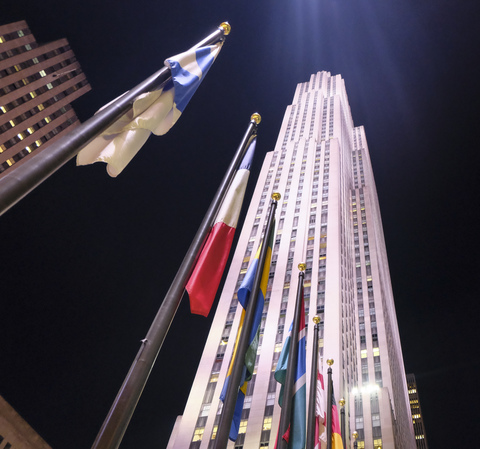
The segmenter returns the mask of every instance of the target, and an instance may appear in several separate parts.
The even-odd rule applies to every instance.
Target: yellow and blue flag
[[[264,263],[253,323],[249,339],[249,346],[245,355],[245,364],[242,371],[242,375],[233,418],[229,435],[229,439],[233,441],[237,440],[240,424],[244,401],[246,395],[247,383],[252,377],[254,370],[259,338],[260,326],[264,305],[269,275],[273,243],[274,229],[273,225],[269,238],[266,258]],[[242,309],[239,328],[232,357],[226,379],[221,394],[220,399],[224,401],[230,376],[232,371],[240,336],[244,325],[245,314],[253,287],[254,279],[259,266],[259,258],[262,244],[260,245],[254,259],[250,265],[237,294]]]

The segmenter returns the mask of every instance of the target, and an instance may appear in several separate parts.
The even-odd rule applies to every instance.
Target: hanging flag
[[[163,135],[175,124],[219,53],[223,43],[220,42],[214,45],[191,49],[176,56],[166,59],[165,64],[171,69],[171,79],[159,90],[139,95],[133,103],[133,108],[80,151],[77,156],[77,165],[85,165],[97,162],[107,162],[107,171],[110,176],[115,177],[121,172],[132,159],[147,140],[151,133],[158,135]]]
[[[211,230],[193,271],[186,286],[187,293],[189,293],[191,313],[208,316],[214,300],[231,248],[249,176],[256,143],[256,137],[251,143],[224,199]]]
[[[229,439],[233,441],[237,440],[240,424],[244,401],[246,393],[247,383],[252,377],[254,370],[259,339],[260,326],[264,305],[269,275],[273,243],[274,229],[273,224],[268,241],[268,247],[265,262],[262,273],[256,307],[253,319],[252,329],[249,338],[249,346],[245,355],[245,365],[243,370],[233,418],[229,434]],[[243,329],[245,314],[253,287],[254,280],[258,267],[262,243],[259,247],[254,260],[252,261],[237,293],[238,299],[242,307],[240,322],[233,353],[226,379],[220,396],[220,400],[224,401],[230,376],[232,372],[234,362],[241,333]]]
[[[293,404],[290,425],[286,433],[282,436],[288,443],[289,449],[304,449],[306,442],[306,344],[305,321],[303,287],[302,285],[301,300],[301,309],[299,330],[298,337],[298,355],[296,367],[295,380],[293,396]],[[292,321],[287,339],[286,337],[277,365],[274,376],[277,381],[282,384],[279,397],[279,405],[282,406],[283,400],[283,388],[286,378],[288,361],[290,349],[291,332],[293,325]]]
[[[332,449],[343,449],[343,445],[341,435],[341,429],[340,425],[338,412],[335,400],[333,385],[333,380],[332,383]]]
[[[325,444],[327,442],[326,429],[325,425],[326,423],[325,398],[324,381],[323,376],[317,368],[317,384],[316,405],[315,412],[316,416],[315,437],[315,449],[320,449],[322,440]]]

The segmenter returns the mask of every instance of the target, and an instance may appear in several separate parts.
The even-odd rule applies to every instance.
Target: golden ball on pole
[[[230,33],[231,29],[231,27],[229,23],[228,22],[224,22],[220,24],[219,28],[223,29],[224,35],[228,35]]]
[[[251,121],[256,121],[254,122],[258,125],[261,121],[261,117],[259,113],[253,113],[251,116]]]

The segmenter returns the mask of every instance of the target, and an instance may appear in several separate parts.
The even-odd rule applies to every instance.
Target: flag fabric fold
[[[186,286],[187,293],[189,293],[191,313],[208,316],[214,300],[231,248],[249,177],[252,160],[254,155],[256,142],[256,138],[251,142],[230,186],[218,212],[213,226],[207,238],[204,246]]]
[[[110,176],[115,177],[124,169],[144,144],[152,132],[156,135],[163,135],[175,124],[216,58],[222,47],[222,41],[214,45],[191,49],[185,52],[167,59],[164,63],[171,69],[171,78],[163,87],[158,90],[138,95],[133,104],[133,108],[119,119],[80,151],[77,156],[77,165],[85,165],[97,162],[107,162],[107,171]]]
[[[254,317],[252,327],[249,338],[249,346],[245,355],[245,365],[243,369],[239,392],[237,398],[235,410],[229,435],[229,439],[233,441],[237,440],[240,424],[244,401],[246,393],[247,383],[252,377],[254,369],[259,339],[260,326],[264,305],[269,275],[273,243],[274,229],[273,225],[268,241],[267,253],[263,269]],[[245,315],[253,286],[255,275],[259,267],[259,260],[262,242],[257,251],[255,258],[250,265],[237,293],[239,302],[242,306],[241,316],[234,349],[228,372],[220,397],[224,402],[230,376],[232,372],[234,362],[241,333],[243,330]]]
[[[282,436],[288,443],[288,449],[304,449],[306,442],[306,343],[305,320],[303,289],[302,286],[300,323],[298,337],[298,352],[295,375],[295,380],[292,403],[292,408],[290,425],[286,433]],[[290,347],[291,334],[293,323],[292,323],[277,364],[274,376],[277,381],[282,384],[279,397],[279,405],[282,406],[283,400],[283,387],[286,379],[288,362]]]
[[[324,382],[323,375],[317,370],[317,385],[316,402],[315,413],[316,417],[315,428],[315,449],[321,449],[321,442],[327,443],[326,428],[325,426],[326,422],[325,399],[325,395]]]
[[[333,385],[332,381],[332,449],[343,449],[343,444],[341,434],[341,428],[339,418],[338,411],[335,399]]]

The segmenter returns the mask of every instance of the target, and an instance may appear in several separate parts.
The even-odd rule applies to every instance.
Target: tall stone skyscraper
[[[415,445],[405,374],[378,201],[364,129],[354,126],[343,79],[326,72],[319,72],[297,86],[292,105],[287,107],[274,151],[267,153],[253,196],[183,416],[178,417],[167,448],[211,448],[215,437],[221,405],[219,398],[231,357],[240,316],[236,292],[263,236],[271,194],[278,191],[282,196],[277,209],[274,249],[262,322],[255,374],[248,386],[238,440],[228,448],[274,448],[280,414],[278,403],[279,386],[273,378],[275,367],[293,316],[299,263],[306,262],[305,283],[305,300],[306,320],[311,331],[307,331],[307,386],[309,381],[313,334],[312,318],[318,314],[323,322],[320,331],[320,363],[326,376],[326,359],[334,359],[333,379],[337,405],[342,397],[346,400],[347,448],[353,431],[359,432],[358,448],[413,449]]]
[[[33,153],[37,154],[80,123],[70,103],[74,100],[90,90],[90,86],[66,39],[62,39],[42,45],[37,44],[25,20],[14,23],[0,26],[0,177],[10,172],[30,158]]]

